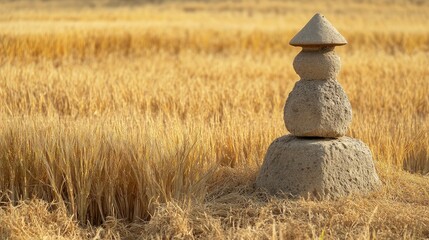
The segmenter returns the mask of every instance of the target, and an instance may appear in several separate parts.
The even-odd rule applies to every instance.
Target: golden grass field
[[[367,1],[349,0],[338,3],[322,1],[304,3],[300,1],[233,1],[143,3],[106,1],[71,1],[1,1],[0,6],[0,239],[166,239],[170,238],[185,239],[422,239],[429,237],[429,1]],[[276,138],[287,133],[283,121],[283,104],[298,78],[291,64],[300,50],[287,44],[317,11],[323,13],[348,41],[348,45],[335,48],[343,62],[338,79],[347,93],[353,108],[353,122],[348,135],[361,139],[370,146],[383,186],[381,190],[368,196],[352,196],[336,200],[290,200],[269,196],[253,186],[267,147]]]

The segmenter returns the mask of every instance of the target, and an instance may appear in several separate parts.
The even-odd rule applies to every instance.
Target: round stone
[[[340,137],[345,135],[352,120],[352,112],[351,105],[341,85],[335,80],[301,80],[296,83],[287,100],[284,109],[284,119],[287,130],[292,134],[296,136],[309,137],[322,137],[333,138]]]
[[[325,79],[334,79],[339,72],[341,64],[339,56],[335,54],[332,48],[324,49],[318,49],[314,50],[305,48],[294,58],[293,66],[296,72],[301,78],[306,80]]]

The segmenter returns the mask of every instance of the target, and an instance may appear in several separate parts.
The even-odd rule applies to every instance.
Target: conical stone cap
[[[348,44],[346,40],[332,25],[324,16],[317,12],[310,20],[292,39],[289,44],[295,46],[336,46]]]

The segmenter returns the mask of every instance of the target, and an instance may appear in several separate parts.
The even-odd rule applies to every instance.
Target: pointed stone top
[[[310,20],[292,39],[289,44],[295,46],[336,46],[348,44],[346,40],[332,25],[324,16],[317,12]]]

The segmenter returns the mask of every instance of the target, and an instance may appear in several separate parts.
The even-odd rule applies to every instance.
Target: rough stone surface
[[[375,169],[369,148],[362,141],[348,137],[343,137],[336,139],[306,138],[300,138],[290,135],[286,135],[275,140],[268,149],[267,153],[256,182],[258,187],[266,189],[272,194],[284,193],[292,196],[334,198],[347,195],[351,193],[365,193],[377,189],[381,184]]]
[[[339,56],[335,54],[332,48],[326,49],[316,50],[316,51],[304,48],[294,59],[293,66],[296,72],[301,78],[306,80],[323,79],[335,79],[336,75],[339,73],[341,65]]]
[[[329,45],[334,46],[347,44],[346,40],[332,25],[324,16],[317,12],[310,20],[293,38],[290,42],[290,45],[297,46],[314,46]]]
[[[300,80],[295,85],[293,89],[289,95],[284,108],[284,119],[286,127],[290,133],[296,136],[309,137],[321,137],[334,138],[344,136],[352,120],[352,112],[350,103],[344,91],[339,83],[334,80]]]

